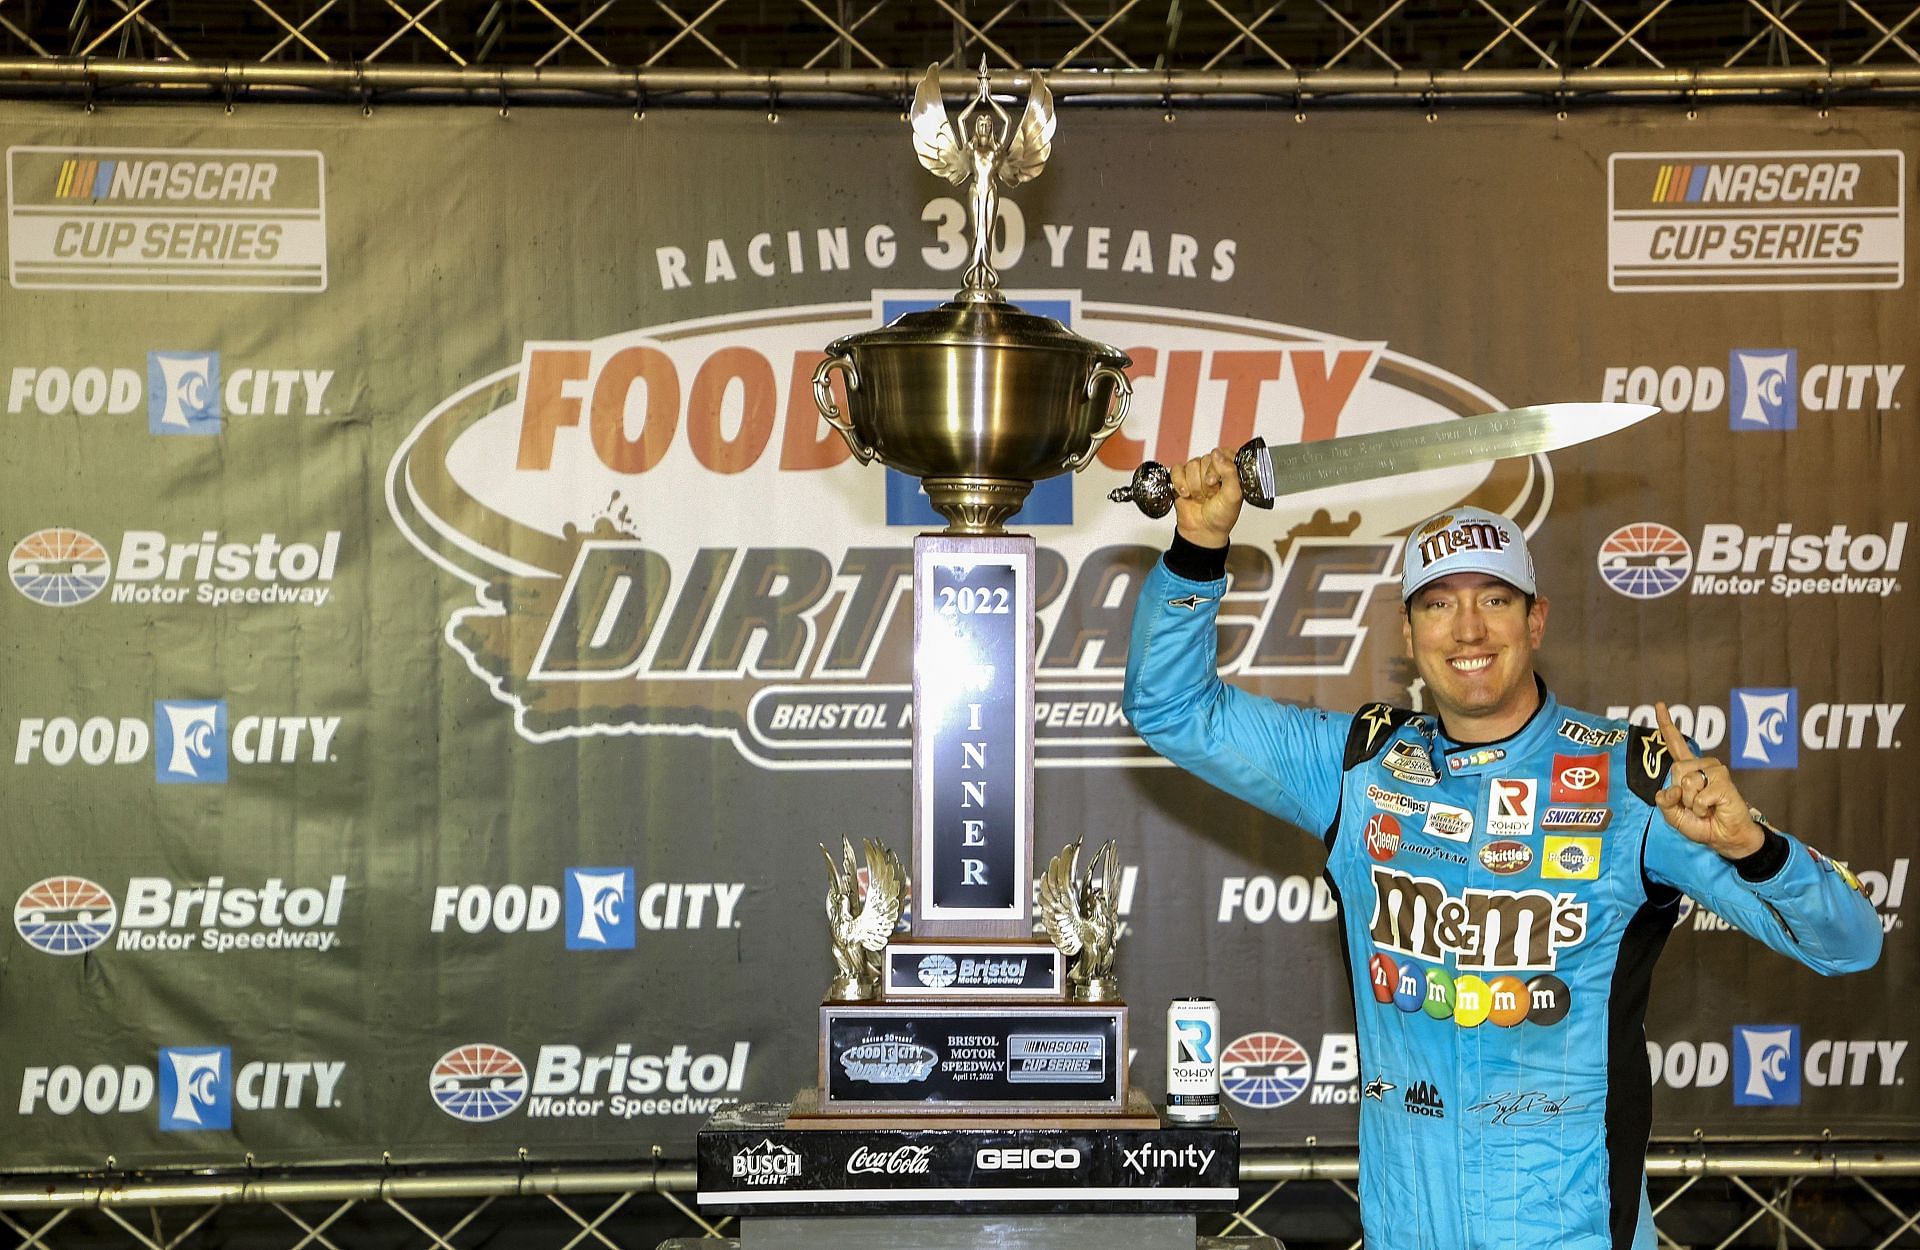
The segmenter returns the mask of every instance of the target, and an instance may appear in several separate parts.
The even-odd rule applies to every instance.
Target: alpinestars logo
[[[1568,894],[1551,894],[1534,890],[1513,892],[1465,889],[1459,897],[1451,896],[1442,883],[1377,865],[1371,871],[1376,902],[1369,927],[1373,942],[1382,948],[1436,962],[1452,953],[1461,969],[1555,969],[1559,952],[1586,940],[1587,906]]]
[[[516,360],[435,406],[390,461],[385,496],[397,524],[422,555],[474,588],[443,633],[529,740],[638,733],[716,737],[766,769],[905,768],[911,751],[911,530],[923,524],[890,524],[888,474],[861,465],[815,411],[809,381],[827,340],[873,326],[913,292],[884,292],[856,303],[758,310],[574,341],[527,341]],[[1508,406],[1480,388],[1374,342],[1184,309],[1083,301],[1075,291],[1050,296],[1074,329],[1123,345],[1142,363],[1127,432],[1102,447],[1102,466],[1125,474],[1148,458],[1177,464],[1211,441],[1296,443],[1364,429],[1438,423]],[[1543,456],[1500,461],[1442,483],[1362,485],[1344,499],[1362,523],[1340,534],[1310,522],[1258,558],[1257,627],[1225,638],[1222,671],[1278,695],[1304,677],[1320,682],[1328,704],[1363,705],[1374,694],[1361,661],[1377,596],[1391,596],[1404,528],[1471,496],[1535,500],[1516,521],[1529,532],[1543,521],[1551,470]],[[1042,765],[1151,761],[1119,708],[1130,616],[1164,527],[1115,516],[1123,530],[1074,526],[1048,538],[1046,558],[1064,562],[1044,579],[1034,712],[1036,749]],[[1061,478],[1041,521],[1064,523],[1093,506],[1094,479]],[[832,518],[797,530],[778,517]],[[698,523],[682,505],[691,496],[704,501]],[[1429,760],[1411,771],[1433,785]]]

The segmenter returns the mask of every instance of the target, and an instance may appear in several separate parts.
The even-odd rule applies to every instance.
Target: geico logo
[[[1603,373],[1603,400],[1657,405],[1671,413],[1710,411],[1726,399],[1727,377],[1725,369],[1711,365],[1693,367],[1675,365],[1660,369],[1648,365],[1607,367]],[[1895,402],[1894,390],[1904,373],[1904,364],[1814,364],[1800,373],[1799,406],[1808,411],[1855,411],[1892,409]]]
[[[1905,704],[1835,703],[1820,702],[1807,705],[1800,719],[1800,743],[1809,750],[1856,749],[1869,748],[1885,750],[1898,746],[1894,736],[1904,712]],[[1689,707],[1677,704],[1670,708],[1677,728],[1693,740],[1701,750],[1712,751],[1725,740],[1728,713],[1722,708],[1711,706]],[[1651,705],[1626,706],[1616,705],[1607,709],[1607,715],[1650,726],[1655,722]],[[1784,740],[1777,724],[1766,729],[1766,742],[1777,748]]]
[[[1223,878],[1217,917],[1217,922],[1226,923],[1240,917],[1252,923],[1265,923],[1276,918],[1285,923],[1330,921],[1337,911],[1331,890],[1324,878],[1290,875],[1279,879],[1267,876]]]
[[[14,759],[16,764],[32,763],[36,754],[48,764],[63,766],[76,759],[87,765],[136,763],[148,757],[152,739],[148,724],[135,718],[92,717],[80,723],[69,717],[27,717],[20,721]],[[304,759],[317,764],[332,761],[331,744],[341,723],[342,717],[265,716],[250,715],[235,721],[230,737],[230,757],[243,764],[294,763]]]
[[[1803,1065],[1805,1082],[1816,1087],[1877,1085],[1890,1086],[1902,1083],[1897,1074],[1898,1066],[1908,1047],[1907,1040],[1860,1040],[1844,1041],[1823,1039],[1807,1045]]]
[[[1725,1082],[1730,1072],[1731,1064],[1728,1047],[1723,1043],[1711,1041],[1698,1043],[1682,1040],[1663,1045],[1649,1041],[1646,1045],[1653,1084],[1677,1088],[1717,1086]]]
[[[730,1057],[718,1054],[693,1055],[684,1044],[675,1044],[665,1055],[635,1054],[631,1044],[619,1043],[610,1054],[587,1057],[581,1047],[565,1044],[543,1044],[540,1050],[531,1091],[533,1095],[568,1095],[624,1092],[634,1094],[739,1091],[743,1085],[750,1042],[736,1042]]]
[[[499,932],[539,932],[554,929],[563,911],[559,889],[547,885],[489,887],[481,885],[435,887],[429,931],[445,932],[450,921],[466,933]],[[642,927],[651,931],[740,927],[735,912],[745,890],[745,883],[676,883],[654,882],[639,892],[636,914]]]
[[[1055,1148],[1038,1147],[1034,1148],[982,1148],[976,1151],[975,1166],[982,1170],[1071,1170],[1079,1167],[1082,1161],[1081,1151],[1071,1147]]]
[[[269,878],[260,888],[228,887],[222,876],[211,876],[203,886],[180,888],[164,877],[133,877],[129,881],[120,920],[122,931],[147,929],[228,928],[329,928],[339,925],[347,878],[343,875],[333,875],[324,891],[310,886],[288,889],[281,878]]]
[[[24,1070],[18,1113],[25,1116],[42,1109],[64,1117],[83,1107],[92,1114],[141,1112],[151,1105],[157,1084],[152,1069],[142,1065],[98,1065],[84,1071],[73,1064],[50,1067],[29,1067]],[[234,1078],[233,1102],[247,1111],[310,1108],[329,1109],[339,1106],[337,1092],[346,1061],[255,1061],[242,1065]]]
[[[16,366],[10,373],[6,412],[19,415],[31,407],[41,415],[127,415],[139,410],[146,396],[145,380],[135,369],[86,367],[71,371],[63,368]],[[276,369],[247,367],[227,372],[221,390],[222,411],[231,416],[292,415],[297,409],[309,417],[323,412],[326,393],[335,376],[335,370]],[[202,397],[196,408],[206,406]]]

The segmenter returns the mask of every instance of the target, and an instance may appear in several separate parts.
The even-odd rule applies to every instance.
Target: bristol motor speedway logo
[[[37,1065],[22,1069],[18,1115],[137,1114],[154,1108],[161,1132],[231,1131],[236,1114],[335,1110],[341,1106],[346,1060],[283,1059],[248,1059],[236,1065],[232,1047],[224,1045],[160,1047],[157,1064]]]
[[[688,1045],[676,1043],[663,1053],[645,1054],[626,1041],[594,1053],[566,1042],[540,1045],[532,1073],[514,1052],[488,1042],[456,1046],[434,1063],[429,1075],[429,1094],[441,1111],[458,1120],[478,1124],[499,1121],[525,1105],[528,1118],[625,1120],[658,1115],[704,1115],[737,1101],[745,1079],[751,1043],[739,1041],[726,1053],[696,1054]]]
[[[1823,530],[1782,521],[1769,530],[1751,530],[1737,523],[1716,522],[1701,527],[1696,544],[1674,528],[1658,521],[1641,521],[1616,528],[1601,542],[1596,561],[1601,578],[1616,592],[1633,599],[1658,599],[1687,587],[1690,595],[1792,597],[1862,595],[1885,598],[1901,591],[1899,574],[1910,523],[1897,521],[1885,531],[1854,531],[1842,523]]]
[[[35,950],[54,955],[84,955],[107,944],[118,929],[114,950],[138,952],[329,951],[335,948],[347,890],[347,877],[336,873],[323,884],[290,884],[276,876],[257,884],[229,881],[219,874],[189,886],[164,877],[131,877],[123,890],[125,908],[99,883],[72,875],[50,876],[28,886],[15,901],[14,924],[22,940]]]
[[[106,592],[111,604],[176,605],[191,601],[200,606],[259,605],[320,606],[328,601],[340,555],[341,531],[327,531],[315,541],[284,541],[274,532],[237,540],[216,530],[205,530],[192,541],[180,541],[160,531],[130,530],[121,534],[117,555],[88,532],[57,525],[28,533],[15,542],[8,556],[8,575],[17,591],[40,606],[65,608],[84,604]]]
[[[232,719],[225,699],[164,699],[154,702],[151,722],[129,716],[25,716],[18,723],[13,760],[14,765],[91,766],[136,764],[152,758],[156,781],[162,784],[226,784],[230,765],[327,765],[338,761],[335,746],[343,717],[249,713]]]
[[[322,415],[335,371],[248,365],[226,369],[224,383],[220,352],[209,350],[155,350],[147,353],[144,371],[121,365],[14,365],[6,377],[6,412],[10,415],[35,414],[46,416],[126,416],[144,409],[151,434],[208,436],[220,434],[224,417]]]
[[[449,397],[424,417],[392,458],[385,489],[389,511],[423,557],[472,584],[474,601],[453,611],[443,637],[531,740],[640,733],[720,737],[764,768],[908,767],[911,736],[911,536],[927,527],[925,502],[878,466],[862,467],[816,411],[809,380],[827,342],[950,292],[881,292],[866,302],[753,311],[626,332],[591,341],[527,342],[517,362]],[[1147,458],[1177,463],[1215,444],[1238,445],[1257,433],[1275,445],[1454,419],[1507,406],[1471,383],[1377,343],[1193,310],[1094,302],[1060,291],[1013,294],[1132,354],[1135,395],[1127,421],[1086,472],[1048,482],[1013,525],[1039,528],[1036,748],[1042,765],[1150,760],[1118,707],[1134,596],[1165,544],[1165,527],[1096,500]],[[1378,693],[1365,648],[1398,646],[1397,565],[1402,534],[1420,517],[1467,502],[1508,513],[1529,533],[1543,521],[1551,474],[1544,457],[1526,457],[1296,496],[1292,529],[1248,538],[1233,607],[1246,627],[1223,631],[1220,660],[1226,675],[1275,695],[1313,678],[1329,703],[1359,704]]]
[[[1221,1089],[1230,1099],[1244,1107],[1262,1110],[1288,1105],[1310,1091],[1311,1104],[1357,1104],[1359,1065],[1356,1035],[1350,1033],[1326,1033],[1322,1038],[1317,1059],[1300,1043],[1281,1033],[1263,1031],[1239,1036],[1221,1050]]]

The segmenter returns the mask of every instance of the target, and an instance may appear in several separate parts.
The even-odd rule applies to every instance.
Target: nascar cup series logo
[[[657,326],[592,340],[524,343],[519,361],[449,397],[421,420],[390,462],[385,497],[395,520],[422,556],[472,584],[474,601],[455,610],[444,639],[513,711],[517,732],[533,741],[594,734],[696,734],[728,740],[751,761],[773,768],[906,767],[910,758],[911,658],[911,539],[932,517],[912,480],[860,465],[816,411],[808,383],[828,341],[948,297],[941,291],[878,293],[868,302],[766,310]],[[1043,604],[1034,719],[1040,760],[1148,759],[1119,711],[1131,593],[1165,540],[1164,528],[1099,498],[1148,457],[1176,464],[1215,444],[1237,445],[1257,434],[1276,445],[1450,420],[1506,406],[1483,389],[1379,343],[1183,309],[1085,301],[1071,292],[1015,292],[1015,297],[1133,355],[1133,413],[1086,473],[1041,483],[1015,524],[1043,528],[1045,558],[1063,561],[1057,591]],[[1374,693],[1360,655],[1373,629],[1397,640],[1397,564],[1402,536],[1421,517],[1469,502],[1508,514],[1530,533],[1552,495],[1546,459],[1531,456],[1296,496],[1292,512],[1313,519],[1246,550],[1269,563],[1258,627],[1223,642],[1222,671],[1274,694],[1309,676],[1356,705]]]

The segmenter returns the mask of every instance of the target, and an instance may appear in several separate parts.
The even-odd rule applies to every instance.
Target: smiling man
[[[1657,731],[1561,707],[1533,670],[1549,618],[1522,532],[1505,516],[1459,507],[1412,527],[1402,556],[1403,634],[1433,710],[1419,714],[1376,702],[1349,716],[1278,703],[1225,685],[1216,674],[1216,620],[1230,535],[1242,503],[1231,456],[1218,450],[1174,470],[1178,530],[1171,549],[1143,585],[1132,633],[1124,711],[1147,743],[1199,777],[1324,840],[1352,970],[1361,1060],[1368,1081],[1360,1109],[1361,1201],[1367,1244],[1404,1250],[1653,1248],[1656,1240],[1643,1174],[1652,1116],[1643,1024],[1651,971],[1685,893],[1776,950],[1826,974],[1860,970],[1877,960],[1883,930],[1850,871],[1770,826],[1740,795],[1723,763],[1694,756],[1661,705]]]

